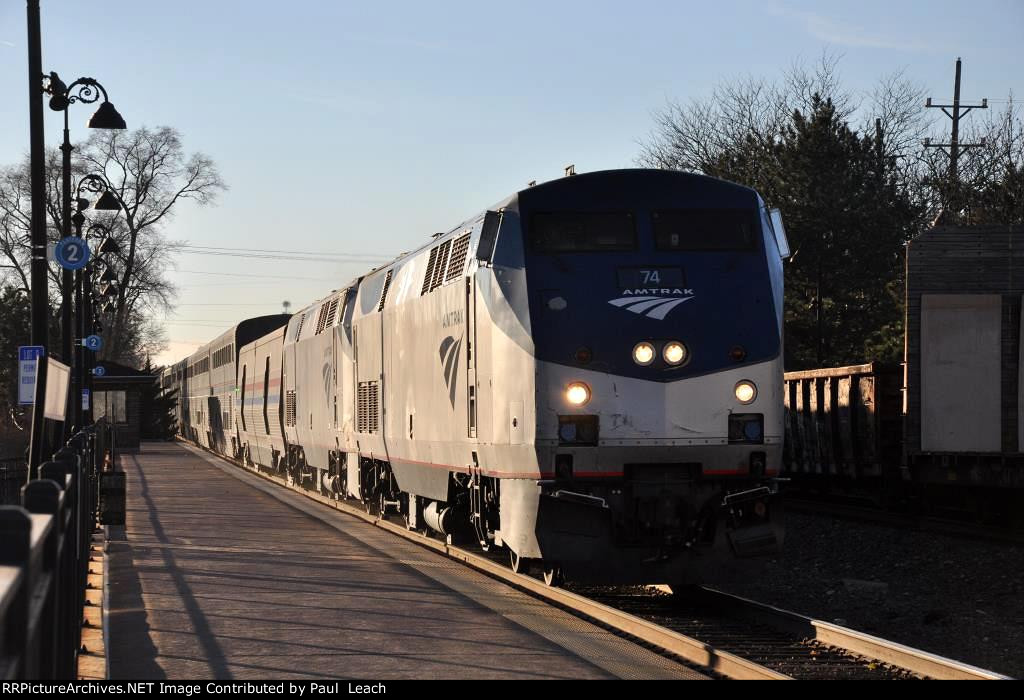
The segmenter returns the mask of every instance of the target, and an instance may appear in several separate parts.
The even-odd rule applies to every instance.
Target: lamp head
[[[120,252],[120,245],[111,237],[109,236],[104,239],[98,248],[96,253],[102,254],[115,253],[115,254]]]
[[[122,130],[127,128],[125,120],[123,118],[109,101],[104,101],[90,119],[87,125],[89,128],[104,129],[115,129]]]
[[[108,190],[105,190],[93,205],[94,210],[107,211],[121,211],[122,207],[118,199],[113,193]]]

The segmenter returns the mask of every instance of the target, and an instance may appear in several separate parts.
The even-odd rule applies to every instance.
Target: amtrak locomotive
[[[380,513],[402,514],[408,527],[477,540],[485,548],[505,547],[516,570],[537,567],[550,584],[560,579],[649,583],[708,579],[718,566],[775,550],[782,543],[774,480],[780,470],[783,429],[782,361],[783,257],[789,253],[780,220],[752,189],[704,176],[670,171],[620,170],[575,175],[529,188],[292,315],[249,319],[165,372],[164,384],[178,387],[180,432],[198,443],[331,497],[359,499]]]

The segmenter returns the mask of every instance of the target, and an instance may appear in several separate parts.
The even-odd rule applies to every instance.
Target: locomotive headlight
[[[736,399],[742,404],[749,404],[753,402],[757,395],[757,389],[755,384],[748,380],[742,380],[735,385],[734,392]]]
[[[655,357],[655,348],[650,342],[640,342],[634,346],[632,354],[634,360],[638,365],[645,366],[650,365],[653,361]]]
[[[591,397],[591,391],[588,385],[582,382],[573,382],[568,385],[565,392],[566,400],[573,406],[581,406],[587,403]]]
[[[687,358],[687,351],[685,345],[677,341],[671,341],[664,346],[663,353],[663,357],[666,363],[674,366],[682,364]]]

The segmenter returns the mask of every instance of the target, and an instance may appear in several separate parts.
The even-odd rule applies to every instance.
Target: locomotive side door
[[[478,430],[478,392],[476,372],[477,359],[476,314],[476,303],[477,299],[476,284],[476,272],[465,278],[465,312],[466,326],[465,331],[467,340],[466,344],[467,370],[466,384],[467,390],[467,437],[472,441],[476,441]]]

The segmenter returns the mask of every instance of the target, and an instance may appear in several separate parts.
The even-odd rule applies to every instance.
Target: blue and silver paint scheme
[[[782,390],[782,260],[762,202],[754,190],[711,178],[675,172],[631,170],[571,176],[526,190],[505,205],[493,269],[502,280],[503,301],[519,321],[510,334],[530,341],[519,344],[533,359],[535,423],[533,445],[540,482],[502,482],[502,540],[523,556],[558,561],[573,578],[605,578],[614,567],[618,581],[629,577],[704,578],[725,558],[774,550],[782,541],[779,518],[765,518],[748,529],[749,538],[730,528],[723,505],[729,493],[748,494],[768,513],[773,478],[780,470],[783,429]],[[539,251],[531,240],[531,220],[541,212],[602,212],[630,214],[635,224],[636,243],[631,251]],[[663,251],[655,248],[651,219],[657,211],[734,210],[744,211],[756,236],[749,250]],[[646,367],[635,362],[631,353],[638,342],[650,342],[658,354],[668,341],[681,341],[689,351],[688,361],[675,368],[658,358]],[[673,284],[623,285],[621,270],[679,270]],[[739,442],[730,433],[730,415],[759,416],[761,427],[750,430],[757,439]],[[584,382],[592,393],[586,405],[575,407],[567,402],[566,389],[572,382]],[[758,391],[752,403],[740,404],[733,391],[740,380],[754,382]],[[581,442],[572,417],[585,417],[596,425],[596,434]],[[516,522],[525,513],[535,514],[536,521]],[[488,306],[498,308],[503,302],[492,298]]]
[[[278,329],[243,346],[236,363],[236,382],[245,414],[237,416],[239,447],[247,462],[288,473],[298,485],[340,498],[355,497],[404,514],[412,527],[441,522],[445,509],[458,532],[473,531],[482,543],[509,548],[521,561],[538,560],[576,580],[654,583],[713,579],[715,571],[742,558],[776,550],[783,539],[772,484],[780,466],[782,434],[782,265],[775,235],[758,194],[745,187],[697,175],[653,170],[620,170],[572,176],[523,190],[306,307]],[[698,216],[709,242],[738,233],[740,244],[681,246],[664,233]],[[594,245],[566,245],[562,232],[588,240],[587,226],[572,219],[606,216],[618,227]],[[670,340],[684,343],[689,356],[675,368],[660,357]],[[583,382],[589,389],[589,401],[575,406],[566,401],[569,384]],[[634,362],[633,350],[640,341],[652,344],[657,355],[649,365]],[[756,396],[744,405],[735,396],[739,381],[756,384]]]

